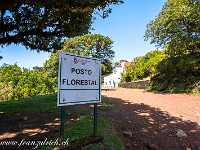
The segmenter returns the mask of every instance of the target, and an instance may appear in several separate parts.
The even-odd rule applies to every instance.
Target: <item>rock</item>
[[[24,117],[23,120],[26,120],[24,121],[28,120],[28,117]]]
[[[148,145],[150,149],[151,150],[159,150],[158,146],[155,144],[148,143],[150,144]]]
[[[128,121],[128,123],[131,123],[131,121]]]
[[[196,125],[200,125],[199,123],[195,122],[193,122],[195,126]]]
[[[172,118],[170,117],[166,117],[166,120],[170,120]]]
[[[192,123],[192,121],[191,120],[187,120],[184,122],[188,123]]]
[[[121,132],[126,136],[128,136],[132,137],[132,132],[128,131],[129,132],[126,131]]]
[[[187,135],[183,130],[179,129],[178,129],[176,134],[179,138],[183,137],[187,137]]]

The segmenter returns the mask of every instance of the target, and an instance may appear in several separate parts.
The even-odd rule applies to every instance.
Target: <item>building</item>
[[[115,87],[117,88],[118,86],[119,81],[120,83],[121,77],[121,73],[125,71],[124,67],[125,69],[125,67],[130,65],[131,62],[129,62],[126,60],[121,60],[119,65],[115,66],[115,69],[114,67],[113,72],[109,75],[110,76],[104,77],[104,87]]]

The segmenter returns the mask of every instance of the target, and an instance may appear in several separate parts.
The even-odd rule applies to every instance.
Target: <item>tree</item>
[[[130,82],[143,79],[151,76],[157,73],[156,67],[160,62],[162,60],[168,57],[169,56],[165,55],[165,50],[160,51],[154,50],[156,51],[149,52],[144,56],[138,57],[140,58],[135,58],[133,62],[127,67],[126,68],[126,72],[122,74],[122,78],[121,82]]]
[[[123,3],[122,0],[62,0],[28,0],[24,1],[18,0],[0,0],[0,46],[7,46],[12,43],[17,44],[21,44],[30,49],[40,51],[52,51],[52,49],[61,49],[62,42],[64,37],[74,37],[82,35],[87,34],[94,19],[93,15],[96,13],[101,14],[103,18],[106,18],[111,11],[110,5]]]
[[[64,51],[81,55],[90,56],[103,59],[102,60],[102,76],[110,74],[112,71],[112,64],[110,60],[114,57],[115,52],[111,49],[112,47],[113,41],[108,37],[98,34],[90,34],[88,35],[82,36],[74,38],[70,38],[65,41],[63,46],[62,51]],[[51,54],[50,59],[46,61],[44,65],[44,69],[47,73],[47,76],[52,78],[57,77],[59,60],[58,57],[58,51],[56,52]]]
[[[174,55],[192,54],[200,52],[200,1],[198,0],[168,0],[163,7],[161,11],[154,21],[153,19],[148,25],[147,23],[147,29],[145,33],[145,40],[151,39],[151,43],[155,44],[159,47],[167,48],[169,54]]]

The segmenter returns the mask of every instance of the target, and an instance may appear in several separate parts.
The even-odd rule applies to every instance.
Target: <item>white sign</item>
[[[100,59],[96,58],[88,57],[80,55],[73,54],[60,51],[59,54],[59,61],[58,82],[58,89],[57,106],[73,105],[78,104],[92,103],[96,103],[101,102],[101,63]]]

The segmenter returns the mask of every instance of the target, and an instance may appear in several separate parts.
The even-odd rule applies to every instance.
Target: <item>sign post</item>
[[[65,110],[65,106],[69,105],[82,104],[90,103],[94,103],[94,136],[98,135],[97,134],[97,103],[101,102],[101,60],[97,58],[95,58],[79,55],[69,53],[61,51],[59,53],[59,61],[58,82],[58,83],[57,106],[61,106],[61,142],[63,141],[64,137]]]

